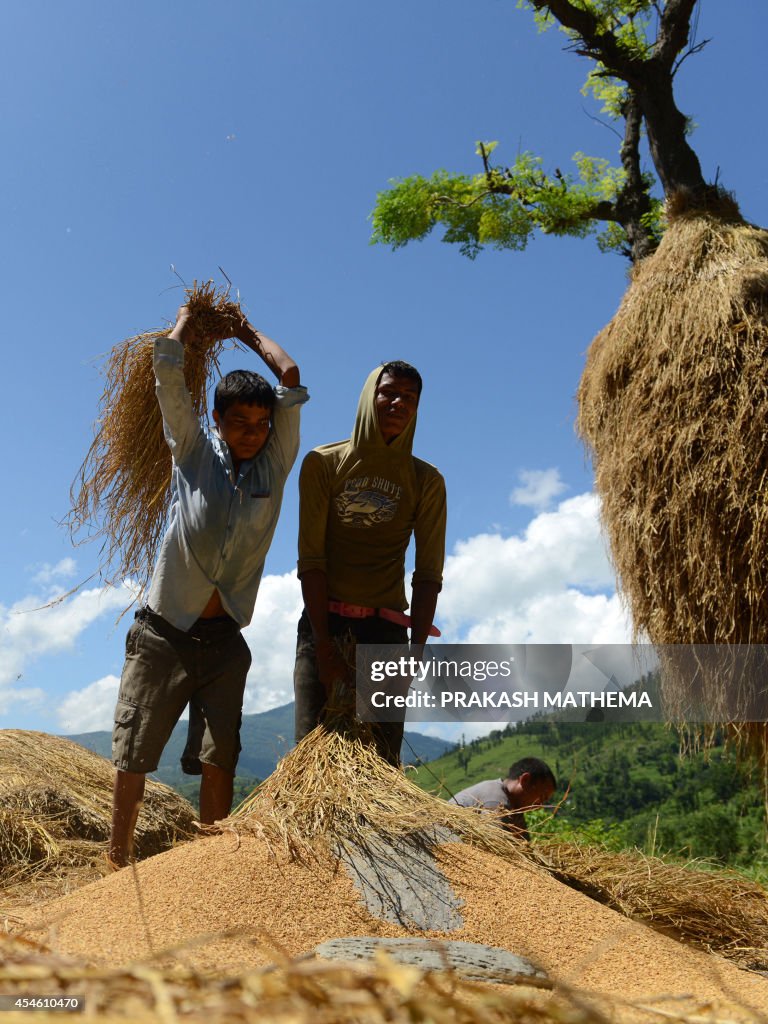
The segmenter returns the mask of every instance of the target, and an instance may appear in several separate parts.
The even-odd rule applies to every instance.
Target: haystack
[[[171,456],[163,434],[162,420],[156,397],[152,358],[154,339],[168,333],[170,329],[158,329],[132,337],[116,345],[108,355],[104,369],[105,382],[94,439],[71,489],[72,508],[67,521],[73,539],[79,541],[101,540],[100,573],[108,583],[118,583],[130,576],[142,587],[148,582],[163,534],[170,503]],[[207,392],[212,379],[218,375],[218,359],[225,344],[245,318],[238,303],[229,300],[229,289],[219,290],[210,281],[187,290],[186,300],[196,337],[185,346],[185,378],[196,414],[203,419],[207,414]]]
[[[718,954],[746,968],[768,971],[768,895],[763,887],[734,872],[712,871],[690,865],[669,863],[636,850],[609,851],[600,847],[551,841],[537,844],[537,851],[545,858],[555,878],[626,916],[685,942]]]
[[[734,203],[724,199],[716,212],[670,207],[669,226],[656,253],[640,263],[616,315],[592,343],[578,393],[578,429],[592,451],[603,521],[622,592],[628,602],[635,633],[661,645],[765,644],[768,640],[768,564],[764,557],[768,535],[768,507],[765,489],[768,470],[768,371],[768,232],[743,222]],[[727,722],[767,717],[756,713],[762,702],[755,690],[763,671],[753,664],[742,692],[726,691],[724,680],[737,687],[738,675],[725,662],[709,671],[697,660],[676,670],[674,656],[665,694],[673,717],[693,717],[703,702],[716,721]]]
[[[4,730],[0,732],[0,894],[6,907],[11,900],[21,901],[42,895],[55,895],[100,876],[106,868],[105,851],[110,829],[114,769],[107,760],[66,739],[39,732]],[[195,811],[190,804],[166,786],[149,780],[136,830],[137,850],[144,857],[167,849],[194,834]]]
[[[410,840],[428,849],[444,841],[446,833],[523,865],[530,863],[520,844],[488,817],[440,800],[416,786],[403,772],[384,761],[371,746],[368,726],[341,714],[304,737],[278,764],[274,772],[242,803],[230,820],[239,833],[263,836],[295,858],[311,861],[318,843],[332,849],[342,843],[365,847],[373,836],[379,843],[394,845]]]

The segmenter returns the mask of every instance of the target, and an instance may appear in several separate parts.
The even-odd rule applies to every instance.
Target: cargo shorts
[[[240,729],[244,691],[252,656],[237,623],[229,617],[197,620],[188,632],[180,631],[147,607],[138,611],[126,637],[126,656],[115,713],[112,741],[112,761],[118,769],[139,773],[154,772],[173,730],[186,706],[190,704],[190,715],[199,726],[190,740],[182,762],[186,771],[199,775],[201,762],[211,764],[234,774],[240,750]]]

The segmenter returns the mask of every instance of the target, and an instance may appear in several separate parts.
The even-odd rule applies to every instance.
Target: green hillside
[[[702,858],[768,875],[765,829],[765,813],[762,786],[722,743],[722,737],[710,752],[680,757],[678,734],[657,723],[561,723],[540,718],[468,743],[414,772],[414,781],[423,788],[447,796],[483,779],[506,776],[510,764],[524,756],[539,756],[549,763],[560,782],[555,800],[560,800],[569,786],[568,796],[554,819],[543,811],[529,816],[532,825],[564,837],[606,842],[615,849],[636,846],[646,851],[688,858]]]

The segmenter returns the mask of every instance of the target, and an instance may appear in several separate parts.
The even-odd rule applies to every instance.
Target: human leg
[[[320,723],[326,706],[326,693],[320,681],[317,665],[312,630],[305,610],[298,623],[296,656],[294,672],[295,720],[295,739],[297,743]]]
[[[404,721],[394,721],[392,722],[376,722],[371,725],[372,736],[375,748],[380,757],[395,767],[401,767],[400,753],[404,732]]]
[[[113,808],[109,852],[110,859],[118,866],[123,866],[132,858],[134,832],[143,797],[146,773],[156,769],[163,749],[188,699],[185,689],[188,683],[187,671],[172,643],[149,626],[146,614],[142,608],[129,630],[126,640],[126,656],[115,714],[112,741],[113,762],[117,768],[113,791]]]
[[[212,824],[227,817],[232,807],[234,774],[214,764],[203,762],[200,792],[200,820],[202,824]]]
[[[375,657],[396,660],[409,655],[407,630],[403,626],[375,616],[361,621],[355,630],[358,644],[374,645],[376,649]],[[400,753],[404,732],[405,708],[387,708],[387,720],[371,722],[371,737],[377,753],[386,761],[396,767],[401,766]],[[411,682],[410,678],[397,676],[387,679],[387,688],[389,693],[406,696]],[[371,651],[365,653],[370,657]]]
[[[113,803],[111,833],[109,844],[109,858],[111,863],[117,867],[124,867],[129,863],[133,853],[133,839],[136,823],[144,793],[145,777],[143,773],[124,771],[118,769],[115,776],[113,792]]]
[[[240,736],[244,691],[252,653],[233,620],[225,622],[218,621],[196,624],[195,631],[200,638],[201,648],[200,660],[202,685],[190,698],[190,724],[187,743],[181,762],[186,772],[194,765],[202,776],[200,791],[200,819],[203,824],[211,824],[228,816],[232,805],[234,776],[241,747]]]

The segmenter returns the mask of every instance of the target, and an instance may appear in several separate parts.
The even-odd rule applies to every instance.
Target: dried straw
[[[66,739],[38,732],[4,730],[0,732],[0,890],[5,905],[42,895],[51,896],[101,876],[105,867],[105,845],[110,829],[114,769],[107,760]],[[142,857],[157,853],[194,834],[195,812],[191,805],[167,786],[148,780],[143,806],[136,827],[136,849]]]
[[[610,852],[599,847],[550,842],[537,844],[537,848],[551,866],[554,877],[619,912],[683,941],[720,955],[746,968],[768,970],[768,894],[762,886],[734,873],[712,872],[670,863],[635,851]]]
[[[583,1024],[662,1019],[669,1016],[666,1011],[580,991],[562,984],[554,994],[526,986],[486,985],[462,979],[450,971],[426,971],[397,963],[384,956],[372,963],[352,963],[281,957],[272,966],[237,974],[210,976],[180,966],[170,969],[151,961],[112,968],[94,968],[80,961],[62,959],[35,942],[6,936],[0,939],[0,993],[9,996],[78,996],[85,1001],[85,1020],[136,1022],[140,1024],[168,1024],[182,1019],[190,1024],[256,1024],[267,1020],[276,1024],[407,1024],[437,1022],[448,1024]],[[61,1020],[62,1013],[35,1009],[34,1018],[42,1024]],[[673,1017],[682,1023],[702,1020],[678,1010]],[[751,1020],[754,1015],[746,1010],[738,1019]]]
[[[229,822],[236,830],[261,836],[299,860],[313,859],[316,846],[333,851],[345,843],[364,847],[370,837],[392,843],[414,837],[429,850],[447,839],[447,832],[465,842],[535,870],[535,866],[523,850],[524,844],[500,826],[493,816],[450,804],[422,790],[377,754],[372,744],[370,725],[354,719],[337,689],[334,698],[334,708],[326,717],[326,721],[302,739],[278,764],[274,772],[236,809]]]
[[[98,539],[102,542],[100,572],[107,583],[116,584],[130,576],[143,588],[147,585],[165,528],[170,501],[171,455],[164,437],[162,420],[155,393],[152,353],[155,339],[170,332],[160,328],[128,339],[111,349],[104,368],[105,385],[100,404],[94,439],[71,488],[72,509],[66,521],[74,541]],[[186,300],[196,338],[185,345],[185,378],[195,413],[203,419],[207,414],[207,392],[213,377],[219,375],[218,359],[225,342],[245,319],[239,304],[229,300],[229,289],[218,290],[211,281],[188,288]]]
[[[604,522],[622,593],[627,600],[636,634],[645,634],[655,644],[768,644],[768,504],[764,498],[768,471],[768,373],[768,231],[743,223],[733,203],[712,216],[677,208],[657,252],[639,265],[616,315],[592,343],[578,393],[578,429],[592,451]],[[672,714],[684,718],[703,696],[709,706],[725,693],[716,668],[707,682],[700,672],[695,683],[681,670],[665,694]],[[751,717],[755,693],[748,688],[721,701],[714,720],[728,722]]]

